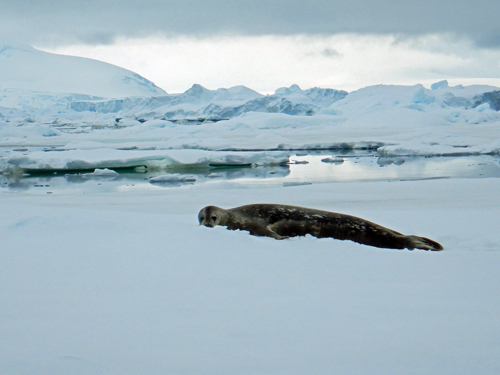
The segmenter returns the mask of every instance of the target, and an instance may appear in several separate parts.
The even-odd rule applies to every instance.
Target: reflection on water
[[[214,167],[183,171],[193,177],[195,181],[172,180],[151,184],[150,178],[168,174],[168,171],[121,171],[115,176],[99,176],[91,177],[78,174],[31,176],[0,176],[0,186],[2,191],[25,191],[35,194],[51,194],[56,191],[72,192],[111,191],[134,189],[160,189],[184,186],[188,184],[199,184],[234,183],[242,185],[279,186],[291,187],[301,185],[330,182],[367,181],[384,180],[388,181],[401,180],[415,180],[445,178],[500,178],[500,165],[498,156],[427,157],[379,157],[368,154],[333,155],[324,153],[292,154],[288,165],[268,167]]]
[[[300,181],[319,182],[363,181],[368,180],[415,180],[441,178],[467,178],[500,177],[500,167],[499,158],[487,155],[477,156],[447,157],[401,157],[351,156],[334,155],[330,157],[336,162],[325,162],[325,155],[310,155],[290,158],[297,161],[306,160],[310,163],[306,165],[294,164],[288,179]]]

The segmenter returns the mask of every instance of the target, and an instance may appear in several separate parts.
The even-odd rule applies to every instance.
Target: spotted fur
[[[354,216],[302,207],[274,204],[252,204],[225,210],[216,206],[208,206],[199,211],[198,218],[200,225],[211,227],[218,225],[224,226],[231,230],[245,230],[256,236],[265,236],[277,239],[283,239],[291,237],[310,235],[320,238],[330,237],[341,240],[350,240],[358,243],[382,248],[403,249],[420,249],[437,251],[443,249],[442,245],[428,238],[410,235],[405,235],[377,224]]]

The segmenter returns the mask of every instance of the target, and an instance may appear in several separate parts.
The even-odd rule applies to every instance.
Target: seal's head
[[[208,206],[199,211],[198,217],[200,225],[208,227],[215,227],[216,225],[220,225],[224,215],[224,210],[218,207],[214,206]]]

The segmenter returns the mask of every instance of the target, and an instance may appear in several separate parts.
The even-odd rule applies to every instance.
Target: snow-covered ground
[[[62,191],[51,194],[1,192],[0,235],[2,239],[0,326],[0,373],[5,374],[233,374],[497,374],[500,370],[500,300],[498,296],[500,257],[498,178],[336,183],[289,187],[252,188],[232,182],[147,190],[128,187],[116,192],[73,193]],[[385,250],[331,239],[302,238],[280,241],[234,232],[197,226],[197,212],[207,204],[231,207],[254,202],[277,202],[313,207],[362,216],[403,232],[427,236],[445,245],[443,252]]]
[[[265,96],[243,86],[211,91],[197,84],[183,94],[168,94],[134,73],[95,61],[48,54],[24,46],[0,45],[0,227],[0,373],[5,375],[36,374],[273,374],[500,374],[500,274],[499,195],[500,109],[498,88],[487,86],[449,87],[445,80],[426,88],[422,86],[372,86],[350,93],[332,89],[300,89],[296,84]],[[282,241],[198,226],[197,211],[209,204],[227,207],[270,202],[312,207],[363,217],[407,234],[426,236],[444,244],[444,252],[384,250],[331,239],[297,238]],[[131,168],[135,179],[123,184],[120,168]],[[428,163],[418,158],[447,155],[446,163],[434,158]],[[312,150],[329,150],[327,155],[303,156]],[[365,152],[371,159],[357,160],[352,151]],[[318,175],[304,173],[314,167]]]

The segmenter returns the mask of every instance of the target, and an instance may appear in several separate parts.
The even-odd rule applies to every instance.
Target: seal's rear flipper
[[[410,248],[415,248],[434,251],[438,251],[443,250],[443,246],[437,242],[430,239],[423,237],[415,236],[411,235],[413,236],[408,236],[411,240],[411,247],[407,247]]]

